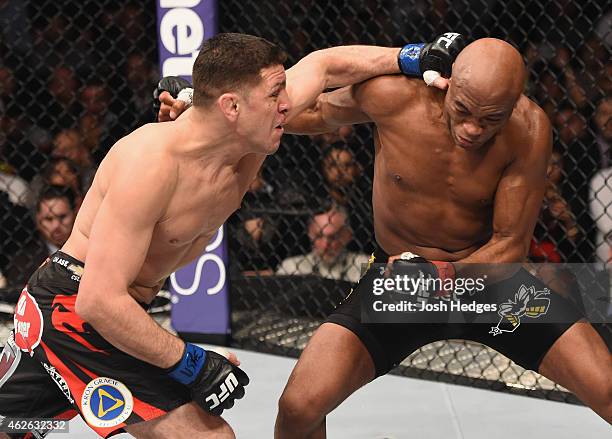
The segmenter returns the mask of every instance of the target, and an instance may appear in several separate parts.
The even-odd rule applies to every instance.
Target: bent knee
[[[301,426],[310,426],[318,424],[324,418],[326,414],[322,409],[316,398],[310,397],[306,394],[294,391],[286,390],[282,395],[278,404],[278,415],[279,421],[286,425]]]

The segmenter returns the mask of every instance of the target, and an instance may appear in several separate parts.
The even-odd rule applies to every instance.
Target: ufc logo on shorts
[[[225,379],[223,383],[220,386],[221,392],[217,395],[213,393],[206,398],[206,401],[212,401],[212,405],[209,409],[211,410],[217,407],[221,402],[225,401],[238,385],[238,381],[234,374],[230,373]]]
[[[452,42],[461,34],[457,33],[448,32],[443,34],[443,36],[438,39],[437,43],[440,44],[444,44],[448,50],[449,46],[453,43]]]

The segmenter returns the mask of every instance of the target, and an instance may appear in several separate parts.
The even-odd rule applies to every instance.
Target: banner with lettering
[[[202,255],[190,264],[171,275],[170,286],[172,297],[172,325],[176,331],[191,339],[211,340],[210,336],[227,336],[230,332],[229,288],[226,278],[227,243],[224,237],[224,228],[221,227]],[[217,0],[157,0],[158,36],[160,71],[163,76],[180,76],[187,80],[191,81],[192,68],[202,42],[217,33]]]

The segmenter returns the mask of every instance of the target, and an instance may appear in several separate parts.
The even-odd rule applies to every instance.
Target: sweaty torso
[[[149,303],[157,293],[167,277],[178,268],[187,264],[203,253],[206,246],[226,219],[238,208],[250,182],[254,179],[261,160],[251,154],[244,157],[236,166],[214,171],[205,166],[206,156],[197,160],[178,157],[170,158],[177,161],[178,175],[175,190],[162,218],[156,222],[149,247],[143,265],[128,291],[137,301]],[[62,250],[87,264],[87,251],[92,227],[95,221],[98,210],[105,197],[115,169],[120,161],[129,160],[126,148],[137,147],[131,144],[117,144],[109,153],[102,163],[80,209],[71,236]],[[154,136],[160,139],[171,137],[170,133],[161,131]],[[162,141],[159,145],[147,145],[148,148],[165,147]],[[138,172],[138,163],[133,163],[134,172]],[[113,248],[107,249],[112,254]]]
[[[477,151],[468,151],[454,144],[443,114],[444,92],[411,83],[409,79],[400,76],[386,78],[386,88],[396,86],[398,92],[395,99],[400,99],[407,86],[413,87],[401,109],[376,118],[375,146],[376,150],[373,196],[373,205],[376,240],[388,254],[396,254],[409,250],[429,259],[456,260],[466,257],[488,241],[492,234],[493,207],[497,185],[506,167],[520,148],[522,120],[530,102],[523,96],[509,122],[497,137]]]

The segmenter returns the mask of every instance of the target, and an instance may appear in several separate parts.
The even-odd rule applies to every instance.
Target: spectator
[[[555,49],[555,53],[551,61],[554,66],[557,67],[562,74],[564,92],[567,96],[568,101],[576,108],[584,108],[587,103],[587,98],[585,90],[580,81],[580,77],[576,73],[572,63],[572,54],[568,48],[563,46],[557,46]]]
[[[74,195],[76,208],[78,209],[82,201],[83,195],[82,189],[83,185],[79,167],[70,159],[62,157],[53,158],[43,170],[41,174],[32,181],[32,189],[35,194],[40,194],[43,189],[49,186],[57,186],[66,187],[70,189]]]
[[[89,151],[83,143],[79,132],[74,129],[65,129],[58,133],[54,139],[51,154],[53,158],[66,158],[72,161],[79,169],[79,173],[81,176],[81,185],[77,190],[81,193],[86,193],[93,181],[95,175],[96,169],[93,165],[93,160]]]
[[[135,48],[139,50],[146,50],[148,39],[145,34],[148,28],[146,24],[145,8],[141,2],[133,2],[122,2],[122,6],[115,17],[115,21],[121,30],[121,34],[116,43],[124,54]]]
[[[581,74],[587,95],[589,102],[595,102],[612,94],[612,76],[611,48],[605,46],[601,39],[596,36],[591,36],[583,43],[579,52],[580,60],[583,66]]]
[[[101,81],[93,80],[81,91],[81,100],[84,110],[79,122],[79,126],[82,138],[85,145],[91,153],[95,163],[99,164],[111,147],[124,133],[125,129],[122,128],[117,116],[110,111],[110,98],[108,90],[105,84]]]
[[[351,250],[360,251],[373,246],[372,232],[373,228],[371,202],[371,182],[365,178],[361,165],[357,162],[353,153],[348,147],[340,143],[335,143],[324,152],[321,171],[323,178],[323,185],[319,187],[317,194],[320,200],[332,200],[335,204],[345,207],[349,214],[350,223],[354,234],[354,238],[350,245]]]
[[[53,142],[51,155],[55,158],[63,157],[72,160],[74,163],[82,168],[92,166],[92,159],[89,151],[82,142],[82,140],[78,131],[74,129],[64,129],[55,136]]]
[[[8,266],[3,272],[10,285],[24,285],[27,281],[27,277],[51,254],[60,248],[67,240],[72,230],[76,214],[74,193],[69,188],[58,186],[51,186],[44,189],[40,194],[36,203],[35,216],[35,223],[36,231],[32,233],[30,239],[23,243],[13,256]]]
[[[38,109],[40,124],[48,130],[55,131],[60,127],[66,127],[73,126],[76,122],[82,110],[78,97],[79,82],[74,71],[70,68],[65,66],[60,66],[52,70],[48,81],[47,90],[42,92],[42,97],[37,99],[39,101],[31,104],[36,105]]]
[[[66,241],[70,235],[76,215],[75,194],[69,187],[59,186],[50,186],[42,191],[38,199],[36,206],[36,227],[47,249],[47,254],[55,253]]]
[[[566,105],[558,109],[553,120],[559,135],[559,140],[563,146],[567,147],[576,141],[585,137],[587,126],[585,118],[571,107]]]
[[[65,66],[61,66],[54,69],[51,74],[48,85],[49,91],[53,100],[52,105],[57,104],[63,108],[66,112],[71,113],[77,103],[77,100],[79,84],[74,71],[70,68]]]
[[[306,254],[287,258],[280,265],[277,274],[290,275],[300,275],[315,274],[325,278],[348,281],[355,283],[360,279],[362,265],[367,263],[369,258],[367,254],[349,252],[347,246],[352,238],[352,232],[346,211],[341,208],[335,207],[324,213],[314,215],[308,226],[308,234],[311,244],[311,252]]]
[[[548,181],[545,193],[540,216],[534,232],[534,237],[531,243],[529,257],[533,262],[561,262],[565,259],[563,255],[571,254],[578,234],[578,229],[575,218],[568,204],[560,192],[560,185],[563,175],[563,157],[560,149],[555,149],[551,156],[547,171]]]
[[[7,164],[24,180],[29,181],[38,173],[45,162],[45,157],[39,152],[47,149],[51,139],[48,133],[31,124],[27,117],[17,105],[11,103],[4,113],[0,113],[0,160]]]
[[[340,127],[330,132],[317,135],[313,135],[309,136],[314,142],[316,144],[323,150],[328,147],[335,143],[342,142],[340,143],[348,144],[353,138],[355,134],[354,127],[351,125],[345,125],[347,126]]]
[[[228,225],[230,232],[228,236],[229,241],[230,257],[234,274],[238,272],[243,275],[269,275],[274,273],[274,269],[286,252],[282,238],[287,229],[280,224],[284,219],[277,214],[271,215],[265,211],[277,210],[280,205],[273,187],[264,180],[261,168],[259,173],[250,186],[243,200],[241,209],[229,218]]]
[[[330,198],[340,205],[348,205],[351,197],[351,193],[355,190],[356,185],[356,181],[362,174],[361,168],[356,161],[352,152],[348,149],[336,146],[330,148],[325,154],[323,159],[322,168],[326,191]]]
[[[51,5],[41,7],[32,24],[33,32],[33,41],[34,45],[33,50],[29,55],[33,58],[29,61],[37,65],[55,66],[56,65],[67,64],[66,55],[70,53],[71,45],[71,40],[68,36],[69,21],[67,17],[56,13],[58,12]]]
[[[540,61],[534,65],[532,72],[537,73],[531,84],[535,98],[538,103],[547,114],[550,119],[553,120],[559,108],[564,102],[566,98],[564,90],[562,86],[563,82],[563,74],[556,66],[548,66],[543,62]]]
[[[153,67],[141,52],[136,52],[131,54],[127,57],[126,72],[126,81],[128,100],[129,112],[136,125],[139,126],[152,121],[153,115],[151,108],[151,84],[155,84],[159,79],[158,74]]]
[[[292,186],[295,191],[301,192],[305,188],[300,184],[296,184],[296,175],[308,181],[320,181],[322,174],[321,169],[315,165],[320,162],[321,158],[332,145],[346,148],[348,144],[354,137],[355,132],[353,126],[347,125],[328,133],[306,136],[288,136],[283,140],[287,148],[282,148],[267,161],[271,167],[276,163],[275,181],[282,181],[284,187]],[[308,198],[315,196],[319,199],[307,203],[311,205],[319,205],[327,199],[325,192],[317,188],[318,192],[314,194],[311,191],[302,195]],[[297,158],[291,151],[297,147],[304,152]],[[314,166],[303,166],[305,162]]]

